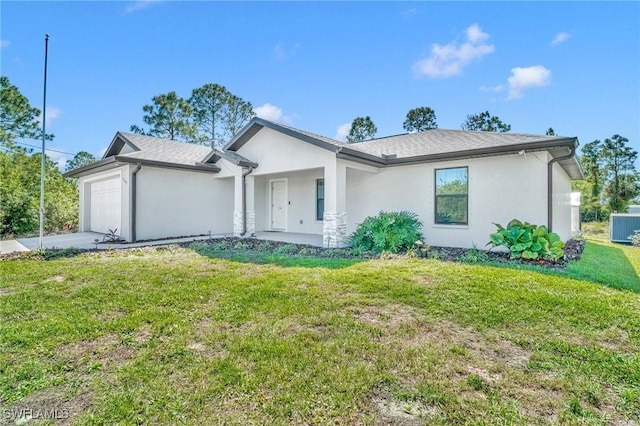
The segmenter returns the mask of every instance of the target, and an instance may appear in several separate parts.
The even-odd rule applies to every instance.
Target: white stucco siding
[[[484,247],[489,238],[489,234],[495,231],[494,222],[504,224],[515,218],[537,224],[546,224],[546,202],[547,198],[546,173],[546,154],[532,154],[503,156],[386,168],[375,174],[347,168],[347,188],[348,234],[352,233],[367,216],[375,215],[381,210],[390,211],[407,210],[417,213],[423,224],[423,232],[428,245],[449,247]],[[468,225],[436,225],[434,219],[434,190],[435,168],[468,167],[469,190],[468,215]]]
[[[130,236],[130,218],[129,213],[130,201],[129,197],[130,185],[130,165],[124,165],[119,167],[79,178],[78,183],[80,199],[79,224],[80,231],[108,232],[107,228],[113,229],[118,228],[116,233],[127,240]],[[103,191],[96,191],[96,189],[107,187],[114,189],[119,194],[109,191],[108,199],[100,200],[92,199],[92,194],[99,197]],[[98,215],[102,216],[102,220],[96,220]],[[94,226],[92,230],[92,221]]]
[[[312,169],[303,171],[273,174],[266,176],[256,176],[255,184],[256,231],[270,230],[271,207],[270,194],[271,182],[286,180],[287,193],[286,232],[322,234],[322,221],[316,221],[316,180],[324,178],[323,169]]]
[[[262,129],[238,150],[238,154],[260,165],[254,172],[255,176],[298,170],[322,167],[335,162],[335,153],[265,127]]]
[[[561,166],[555,163],[552,170],[553,176],[553,188],[552,192],[553,212],[552,231],[558,233],[563,241],[570,239],[572,235],[572,218],[571,195],[571,180],[567,173],[563,170]]]
[[[143,166],[137,175],[137,213],[136,236],[137,240],[196,235],[210,233],[230,233],[233,229],[234,179],[218,179],[212,174]]]

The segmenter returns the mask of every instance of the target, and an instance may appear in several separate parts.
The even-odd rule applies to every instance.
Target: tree
[[[461,126],[462,129],[466,131],[476,131],[499,132],[510,132],[511,126],[503,122],[496,116],[491,116],[489,112],[485,111],[474,115],[468,115],[466,121]]]
[[[604,164],[604,171],[607,177],[607,182],[604,188],[605,194],[609,200],[609,206],[612,212],[625,212],[629,201],[633,199],[640,194],[639,179],[638,173],[636,172],[634,163],[638,156],[638,152],[627,146],[628,139],[617,134],[611,138],[607,138],[602,145],[600,151]]]
[[[254,115],[253,108],[250,102],[246,102],[239,97],[231,93],[223,86],[216,84],[207,84],[192,91],[192,95],[188,101],[193,111],[193,120],[197,128],[196,140],[200,143],[210,143],[214,146],[220,146],[231,139],[234,134]]]
[[[18,88],[10,83],[8,77],[2,76],[0,79],[0,145],[7,146],[11,146],[19,139],[23,138],[36,139],[41,138],[40,124],[38,120],[40,113],[39,109],[31,106],[27,98],[21,94]],[[47,134],[46,139],[53,139],[53,135]]]
[[[143,128],[140,127],[134,124],[132,125],[131,125],[129,130],[133,133],[139,134],[142,135],[148,135]]]
[[[79,151],[73,158],[73,159],[67,162],[65,168],[66,173],[67,172],[91,164],[98,161],[91,153],[84,151]]]
[[[153,97],[152,100],[153,104],[143,106],[143,110],[146,114],[143,117],[143,121],[150,126],[147,135],[169,139],[190,142],[196,141],[196,127],[191,120],[193,112],[193,108],[189,104],[187,100],[177,96],[176,92],[172,91],[171,92]],[[135,132],[137,131],[144,133],[142,129],[135,125],[131,125],[131,130]]]
[[[349,133],[347,136],[347,141],[350,143],[362,141],[366,139],[372,139],[377,132],[377,128],[369,116],[364,117],[358,117],[353,120]]]
[[[419,108],[412,109],[407,113],[406,118],[403,124],[404,129],[409,132],[419,132],[431,129],[436,129],[437,127],[435,111],[429,107],[417,107]]]
[[[585,177],[584,183],[576,184],[575,189],[579,189],[582,193],[582,212],[583,220],[599,220],[602,218],[601,209],[601,201],[604,175],[603,172],[603,164],[600,151],[601,149],[601,140],[595,140],[584,145],[582,149],[582,153],[579,157],[579,161]]]
[[[224,132],[221,141],[224,142],[228,142],[249,120],[255,116],[252,104],[250,102],[242,100],[239,96],[232,95],[229,99],[224,117]]]
[[[38,234],[39,222],[40,175],[41,163],[41,154],[29,155],[26,149],[18,147],[14,147],[4,152],[0,150],[0,236],[17,236]],[[63,177],[56,163],[46,156],[45,161],[45,215],[44,228],[46,232],[58,232],[63,230],[68,223],[75,228],[78,222],[78,191],[76,185]]]
[[[553,128],[551,127],[546,131],[546,135],[549,136],[556,136],[556,134]]]
[[[28,99],[19,92],[18,88],[10,83],[8,77],[0,77],[0,144],[3,148],[0,152],[0,236],[12,236],[31,235],[38,232],[39,224],[39,209],[41,166],[41,154],[30,155],[30,151],[15,144],[19,139],[26,138],[40,139],[42,135],[38,118],[41,111],[30,106]],[[45,213],[44,228],[46,232],[55,232],[64,229],[67,223],[77,227],[78,195],[77,187],[62,176],[56,163],[45,156]],[[46,139],[52,139],[54,135],[46,135]]]

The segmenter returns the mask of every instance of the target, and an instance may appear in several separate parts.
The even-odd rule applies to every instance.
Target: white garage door
[[[121,235],[121,180],[119,176],[112,179],[96,182],[91,184],[91,200],[90,223],[91,231],[103,233],[108,233],[109,228],[113,230],[117,228],[117,234]]]

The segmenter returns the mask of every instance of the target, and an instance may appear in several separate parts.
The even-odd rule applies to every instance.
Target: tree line
[[[602,141],[596,140],[583,145],[579,161],[586,179],[572,183],[574,189],[582,192],[582,204],[581,213],[583,221],[598,221],[607,220],[610,213],[625,213],[630,204],[640,203],[640,175],[634,166],[639,153],[629,146],[629,140],[617,134]]]
[[[39,120],[40,110],[30,105],[28,100],[4,75],[0,80],[0,237],[17,236],[34,234],[39,228],[41,153],[32,153],[30,149],[20,146],[19,141],[26,139],[42,140]],[[63,177],[56,163],[47,156],[45,160],[45,210],[44,231],[52,234],[67,229],[76,229],[78,222],[78,191],[75,182]],[[50,141],[55,137],[51,134],[46,134],[45,138]]]
[[[153,97],[152,103],[143,106],[143,121],[149,127],[145,129],[135,124],[131,125],[130,132],[174,140],[220,147],[227,142],[255,115],[252,104],[233,94],[223,86],[216,84],[206,84],[201,87],[192,90],[191,96],[187,99],[179,96],[173,91]]]
[[[499,117],[491,115],[487,110],[476,114],[468,115],[466,119],[461,126],[461,130],[470,131],[507,132],[511,129],[510,125],[503,122]],[[423,106],[409,110],[403,123],[403,128],[408,132],[420,132],[438,128],[435,111],[430,107]],[[364,117],[358,117],[353,120],[348,134],[346,138],[349,143],[359,142],[375,138],[377,132],[377,128],[369,115]]]

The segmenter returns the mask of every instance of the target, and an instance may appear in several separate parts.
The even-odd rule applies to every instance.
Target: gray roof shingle
[[[200,162],[211,152],[211,148],[207,146],[192,144],[131,133],[119,132],[127,141],[140,150],[138,151],[117,154],[122,156],[146,160],[187,165],[194,165]]]
[[[567,138],[552,136],[545,136],[524,134],[435,129],[431,129],[423,132],[405,134],[375,139],[356,143],[346,144],[349,148],[379,157],[396,155],[398,159],[405,158],[478,150],[503,147],[507,150],[510,146],[558,140]]]

